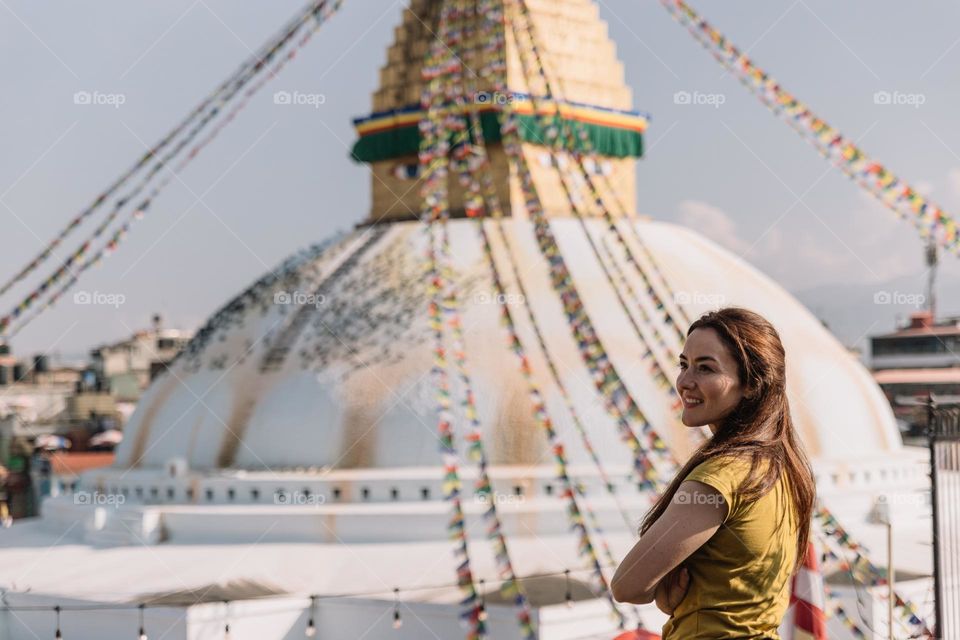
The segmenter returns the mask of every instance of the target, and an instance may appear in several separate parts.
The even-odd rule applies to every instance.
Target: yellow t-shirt
[[[790,580],[796,557],[797,527],[789,491],[789,478],[784,474],[767,494],[753,502],[741,501],[736,491],[746,479],[750,466],[749,459],[726,457],[708,459],[693,469],[685,479],[704,483],[714,488],[722,495],[728,506],[727,516],[715,534],[685,561],[691,580],[688,592],[662,629],[663,640],[695,640],[719,638],[741,638],[779,640],[778,628],[789,603]],[[777,525],[785,508],[787,513],[778,531]]]

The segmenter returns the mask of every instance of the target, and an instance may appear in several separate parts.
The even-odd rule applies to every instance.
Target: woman
[[[727,308],[705,314],[691,325],[680,358],[677,388],[683,402],[682,423],[690,428],[708,424],[713,436],[692,455],[642,521],[640,539],[619,566],[611,584],[616,600],[639,604],[653,602],[670,617],[663,629],[663,640],[686,640],[735,637],[779,640],[778,627],[788,605],[791,578],[805,556],[815,492],[811,468],[791,421],[786,389],[784,348],[774,327],[760,315],[741,308]]]

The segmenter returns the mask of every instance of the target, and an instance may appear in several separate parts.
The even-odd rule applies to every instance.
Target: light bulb
[[[308,622],[305,633],[306,637],[315,637],[317,633],[316,627],[312,618]]]
[[[480,599],[478,609],[478,620],[482,622],[487,619],[487,612],[485,602],[485,580],[480,578],[479,583]]]
[[[394,588],[395,602],[396,600],[393,615],[393,629],[399,629],[402,627],[402,623],[399,606],[400,606],[399,588]]]
[[[139,636],[139,640],[148,640],[148,636],[147,635],[143,629],[141,629],[140,632]]]

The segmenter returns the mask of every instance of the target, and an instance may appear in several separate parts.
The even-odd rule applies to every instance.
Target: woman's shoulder
[[[728,452],[711,455],[691,469],[686,479],[696,479],[696,476],[705,475],[738,476],[746,475],[756,465],[748,455]]]
[[[740,488],[748,474],[751,466],[749,459],[733,454],[725,453],[709,457],[694,467],[683,480],[698,482],[708,486],[721,495],[728,508],[728,514],[733,513],[738,505],[738,495]]]

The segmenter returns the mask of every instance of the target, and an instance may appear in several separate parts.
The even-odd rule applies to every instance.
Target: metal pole
[[[932,539],[933,557],[934,596],[935,604],[935,623],[933,627],[934,638],[942,639],[943,618],[942,614],[943,590],[942,577],[940,569],[940,558],[938,537],[939,527],[939,509],[937,491],[938,477],[936,459],[936,442],[934,422],[934,402],[932,392],[928,394],[927,411],[927,430],[929,453],[933,531]]]
[[[887,556],[888,578],[888,639],[894,640],[893,630],[894,628],[894,576],[893,553],[893,533],[892,520],[888,509],[887,526],[887,540],[888,552]]]

